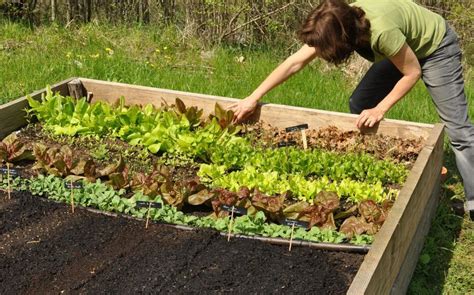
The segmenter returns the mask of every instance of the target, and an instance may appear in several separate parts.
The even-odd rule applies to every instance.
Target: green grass
[[[65,29],[55,25],[33,29],[24,26],[0,21],[0,104],[72,76],[78,76],[179,90],[240,98],[247,96],[285,56],[287,50],[267,49],[231,48],[227,47],[209,48],[197,40],[184,39],[176,30],[145,27],[128,28],[89,24],[75,29]],[[462,294],[474,292],[474,281],[472,273],[474,266],[474,223],[453,214],[450,204],[452,199],[463,199],[462,184],[456,170],[452,152],[446,147],[446,165],[451,173],[444,187],[442,200],[419,262],[410,289],[410,294]],[[348,98],[352,90],[350,78],[344,76],[341,69],[323,70],[325,66],[315,62],[300,73],[265,97],[265,101],[327,110],[348,112]],[[420,122],[437,122],[438,118],[433,104],[423,85],[420,83],[389,113],[387,117]],[[474,83],[471,74],[466,77],[471,119],[474,118]],[[243,63],[236,61],[241,55],[245,58]]]

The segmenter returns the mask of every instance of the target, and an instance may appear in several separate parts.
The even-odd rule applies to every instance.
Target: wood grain
[[[25,96],[4,104],[0,106],[0,139],[2,139],[12,132],[22,127],[27,124],[25,116],[26,114],[25,109],[29,106]],[[67,85],[68,82],[75,78],[71,78],[58,83],[51,86],[52,92],[59,92],[63,95],[68,95],[69,93]],[[42,89],[32,93],[29,95],[35,99],[40,99],[42,94],[46,93],[46,89]]]
[[[74,98],[79,99],[87,96],[87,94],[83,86],[81,81],[78,79],[74,79],[68,83],[69,95],[70,96]]]
[[[434,192],[438,191],[440,185],[439,180],[442,165],[444,136],[443,138],[443,124],[437,124],[433,129],[426,146],[422,150],[403,187],[385,223],[375,237],[375,241],[365,258],[347,294],[378,294],[403,293],[407,288],[418,259],[419,252],[423,244],[425,236],[429,228],[431,218],[436,207],[436,200],[432,200]]]

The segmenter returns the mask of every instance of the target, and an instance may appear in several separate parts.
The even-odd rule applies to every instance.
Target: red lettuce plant
[[[236,193],[223,189],[217,189],[213,190],[214,196],[211,202],[215,217],[225,217],[229,215],[229,212],[222,210],[223,205],[239,207],[248,209],[248,214],[252,214],[256,212],[256,209],[252,205],[250,199],[251,191],[246,187],[241,187],[239,191]]]
[[[18,162],[22,160],[35,160],[31,149],[24,144],[19,141],[17,136],[14,132],[0,142],[0,162],[4,162],[13,163]]]
[[[64,177],[72,175],[77,176],[82,176],[91,180],[95,180],[95,166],[92,160],[85,160],[74,156],[72,151],[68,146],[54,147],[48,147],[42,144],[36,144],[33,149],[36,158],[36,162],[33,168],[41,171],[45,171],[50,174],[55,175],[60,177]]]

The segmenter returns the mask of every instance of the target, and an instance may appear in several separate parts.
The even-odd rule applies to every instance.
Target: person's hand
[[[383,119],[385,113],[386,112],[381,109],[377,107],[370,109],[363,110],[356,121],[356,126],[360,129],[363,127],[372,127],[377,123]]]
[[[238,123],[246,119],[247,118],[256,110],[257,104],[258,99],[256,99],[252,97],[248,97],[240,101],[229,106],[228,109],[232,110],[234,113],[234,122]]]

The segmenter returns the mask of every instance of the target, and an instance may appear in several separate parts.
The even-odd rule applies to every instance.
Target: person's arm
[[[386,112],[402,98],[407,94],[416,83],[421,76],[421,67],[415,54],[409,46],[405,43],[396,55],[389,58],[391,61],[403,75],[403,76],[397,83],[392,90],[376,107],[362,111],[356,121],[356,125],[358,128],[367,127],[372,127],[377,123],[382,120]]]
[[[259,99],[260,99],[271,90],[285,81],[291,76],[299,71],[307,64],[316,57],[316,49],[305,44],[301,49],[289,57],[274,70],[254,91],[251,95],[237,103],[231,105],[229,108],[234,111],[234,120],[238,122],[243,120],[252,114],[255,110]]]

